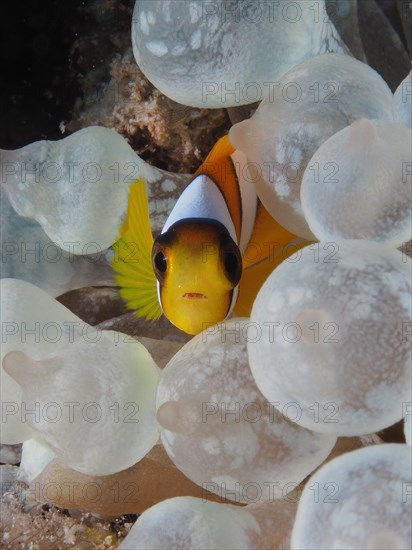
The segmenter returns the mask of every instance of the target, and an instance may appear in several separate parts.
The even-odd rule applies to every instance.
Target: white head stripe
[[[163,234],[176,222],[186,218],[205,218],[217,220],[225,226],[233,240],[238,244],[235,228],[223,195],[215,183],[208,176],[201,174],[196,177],[185,189],[175,205],[172,211],[167,219],[162,231]]]

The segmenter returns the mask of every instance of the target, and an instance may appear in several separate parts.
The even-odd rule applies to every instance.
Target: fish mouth
[[[185,292],[182,297],[183,299],[192,300],[203,300],[207,299],[207,296],[205,294],[197,292]]]

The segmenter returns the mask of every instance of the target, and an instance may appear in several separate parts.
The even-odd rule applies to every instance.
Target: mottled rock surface
[[[21,457],[21,444],[10,445],[0,444],[0,463],[7,464],[11,464],[11,465],[20,463]]]
[[[70,517],[67,511],[24,500],[24,489],[17,481],[5,494],[0,504],[0,510],[2,522],[0,529],[0,545],[3,550],[28,549],[54,550],[57,548],[63,550],[75,548],[81,550],[110,550],[116,548],[119,542],[129,531],[136,516],[119,518],[115,521],[103,520],[94,517],[90,514],[84,514],[78,518]]]
[[[157,90],[145,77],[135,63],[132,52],[130,31],[134,0],[95,0],[82,7],[83,14],[95,20],[95,27],[75,40],[73,48],[83,75],[81,80],[82,92],[76,102],[72,119],[66,127],[71,132],[93,124],[99,124],[113,128],[128,139],[134,150],[144,159],[160,168],[178,172],[193,172],[205,157],[217,139],[228,131],[230,122],[225,110],[193,109],[174,102]]]

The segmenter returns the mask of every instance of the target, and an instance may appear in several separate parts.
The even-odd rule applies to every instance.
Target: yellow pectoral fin
[[[120,294],[127,303],[128,308],[135,310],[137,316],[152,320],[158,319],[163,313],[158,300],[157,289],[157,281],[152,266],[151,253],[154,239],[151,232],[147,193],[145,182],[140,178],[130,186],[127,216],[125,221],[120,230],[121,238],[113,245],[114,255],[111,264],[116,273],[115,280],[120,287]]]

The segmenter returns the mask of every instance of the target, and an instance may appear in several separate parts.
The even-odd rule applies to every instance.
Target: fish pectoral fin
[[[111,264],[116,273],[115,282],[120,288],[120,295],[127,302],[127,307],[136,311],[136,315],[150,320],[158,319],[162,314],[162,310],[158,300],[157,289],[157,280],[152,267],[151,253],[154,240],[151,230],[147,192],[145,183],[143,179],[138,179],[130,186],[127,215],[125,221],[120,229],[120,238],[113,246],[114,255]]]

